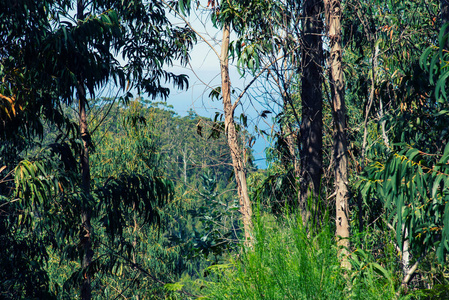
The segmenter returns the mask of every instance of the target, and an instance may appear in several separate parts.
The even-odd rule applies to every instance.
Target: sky
[[[191,108],[199,115],[205,117],[213,118],[216,112],[223,113],[223,109],[220,101],[212,101],[208,96],[212,88],[217,87],[221,85],[220,69],[219,59],[210,46],[214,46],[216,52],[220,54],[220,46],[221,32],[215,28],[211,23],[206,21],[206,15],[193,15],[188,20],[192,27],[206,39],[208,43],[198,37],[198,43],[192,48],[190,65],[184,67],[177,63],[166,69],[172,72],[186,74],[189,76],[189,90],[183,91],[172,89],[166,104],[172,105],[177,113],[184,117]],[[269,131],[272,124],[270,120],[263,120],[258,116],[265,108],[256,101],[250,101],[249,97],[244,97],[235,114],[237,118],[243,111],[248,117],[249,123],[248,128],[249,132],[257,136],[254,129],[255,125],[260,129]],[[255,164],[261,169],[267,168],[264,149],[269,146],[269,142],[262,137],[258,137],[253,148],[253,154],[255,158]],[[244,78],[240,75],[234,63],[230,62],[230,76],[232,88],[240,92],[248,83],[253,78],[248,76]],[[172,23],[183,27],[185,23],[181,20],[172,19]]]
[[[220,101],[213,101],[208,97],[210,92],[213,88],[221,86],[220,67],[218,58],[211,46],[220,54],[221,35],[221,31],[215,28],[210,20],[210,16],[211,10],[201,5],[195,9],[192,9],[190,16],[183,20],[179,17],[174,16],[174,14],[167,11],[167,15],[172,24],[184,27],[187,21],[191,26],[201,37],[197,37],[197,42],[191,51],[191,58],[189,66],[183,66],[178,62],[174,62],[173,66],[166,67],[167,70],[177,74],[185,74],[189,76],[189,89],[183,91],[171,88],[167,104],[172,105],[176,113],[181,116],[186,116],[188,112],[191,108],[200,116],[206,117],[214,119],[216,112],[223,113],[222,105]],[[235,112],[236,120],[243,111],[248,118],[248,126],[247,130],[257,138],[255,143],[252,148],[255,159],[255,163],[259,169],[264,169],[267,167],[265,150],[270,144],[266,139],[258,135],[254,129],[257,125],[258,130],[264,130],[269,133],[273,122],[271,118],[275,113],[271,115],[266,119],[260,118],[260,113],[267,109],[254,98],[251,100],[247,97],[243,97],[241,104],[237,108]],[[239,94],[253,77],[250,76],[241,77],[234,63],[231,60],[229,70],[232,87]],[[105,95],[113,97],[116,91],[113,87],[112,91],[109,86],[104,88],[109,91],[113,95]],[[117,56],[118,61],[124,64],[121,56]],[[236,36],[231,33],[231,42]],[[277,107],[271,107],[270,110],[276,111]]]

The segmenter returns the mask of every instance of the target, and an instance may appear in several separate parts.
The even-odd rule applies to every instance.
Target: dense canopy
[[[449,2],[445,0],[408,1],[354,0],[193,1],[187,0],[128,1],[106,0],[7,0],[0,2],[0,206],[0,299],[385,299],[449,299],[449,287],[447,261],[449,249],[449,104],[447,85],[449,74]],[[166,103],[171,90],[188,91],[192,80],[173,65],[190,66],[190,58],[204,55],[205,51],[214,54],[221,82],[213,87],[209,78],[199,80],[205,84],[203,100],[219,103],[221,110],[202,117],[192,110],[182,114]],[[267,167],[259,170],[254,162],[254,146],[261,138],[268,141],[264,157]],[[200,78],[202,70],[192,70]]]

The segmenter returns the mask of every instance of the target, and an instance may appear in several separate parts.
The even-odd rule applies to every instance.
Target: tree
[[[60,133],[51,149],[56,154],[50,158],[57,161],[57,154],[65,165],[55,163],[58,168],[52,171],[43,167],[48,157],[43,160],[35,157],[35,161],[19,163],[13,172],[17,197],[23,206],[31,205],[22,210],[22,215],[40,211],[42,215],[31,223],[51,216],[38,206],[46,207],[52,203],[56,204],[68,197],[73,204],[72,211],[56,209],[59,213],[53,228],[42,227],[50,235],[59,230],[64,233],[58,233],[63,242],[72,241],[77,231],[70,227],[77,221],[66,222],[68,217],[81,216],[81,229],[78,233],[82,250],[82,299],[91,298],[90,281],[95,268],[90,265],[94,254],[93,249],[91,218],[96,214],[96,200],[113,196],[103,191],[115,187],[107,184],[100,190],[93,191],[90,176],[89,154],[94,148],[89,132],[88,115],[88,94],[93,99],[103,85],[113,79],[117,88],[126,93],[132,85],[152,96],[168,97],[169,91],[161,81],[173,82],[176,87],[187,87],[187,78],[161,69],[164,64],[171,64],[173,59],[188,60],[187,50],[193,42],[189,30],[172,26],[166,17],[161,2],[148,3],[140,1],[125,6],[119,1],[95,1],[88,3],[82,0],[76,1],[76,15],[72,16],[72,1],[31,1],[25,0],[12,3],[2,3],[2,43],[1,47],[2,73],[1,97],[2,101],[2,129],[2,137],[8,146],[20,142],[14,136],[20,132],[30,140],[36,134],[43,136],[44,120],[57,126]],[[139,194],[136,200],[147,204],[135,206],[145,215],[156,213],[145,206],[155,199],[165,199],[167,193],[154,196],[139,190],[128,189]],[[75,102],[75,93],[78,97],[78,126],[70,119],[70,115],[63,108],[63,103],[69,107]],[[38,189],[34,185],[39,185],[39,202],[37,207],[30,193],[30,189]],[[73,162],[75,152],[80,161],[80,168],[77,176],[69,177],[66,172],[77,173],[78,169]],[[108,181],[123,186],[132,184],[127,178]],[[114,195],[116,201],[123,205],[134,205],[118,195]],[[123,67],[116,59],[115,53],[121,53],[125,62]],[[45,174],[60,171],[60,176],[49,177]],[[141,189],[151,189],[151,185],[142,183]],[[144,177],[137,177],[138,182],[144,182]]]
[[[252,209],[247,186],[247,169],[244,158],[244,152],[242,149],[242,141],[239,141],[239,137],[235,120],[235,111],[249,87],[263,72],[258,73],[243,90],[233,102],[232,99],[232,91],[229,73],[229,58],[231,50],[230,43],[231,30],[233,30],[239,35],[243,35],[247,34],[248,30],[255,31],[266,23],[260,24],[264,19],[264,12],[268,12],[271,3],[248,1],[241,2],[227,1],[222,1],[219,6],[217,1],[209,1],[208,5],[212,8],[211,17],[213,24],[221,30],[222,34],[222,38],[219,53],[207,40],[207,39],[197,32],[198,36],[206,42],[216,54],[220,64],[221,88],[212,92],[213,96],[220,92],[224,113],[224,134],[226,135],[232,161],[240,204],[240,208],[244,228],[245,244],[249,246],[252,242],[253,238],[251,234],[252,229]],[[245,48],[243,52],[240,51],[242,47],[243,43],[231,47],[238,54],[242,54],[239,58],[239,64],[248,65],[254,71],[258,69],[258,65],[257,52],[254,45]],[[180,1],[171,7],[175,12],[177,7],[183,13],[188,13],[190,3],[185,4]],[[177,13],[190,27],[191,25],[184,17],[181,13]]]
[[[322,0],[305,0],[303,4],[303,42],[301,66],[302,75],[301,92],[302,110],[300,134],[301,181],[300,196],[300,209],[303,219],[304,224],[308,224],[311,216],[308,207],[308,202],[311,196],[315,197],[313,205],[315,209],[314,221],[319,222],[319,199],[321,192],[321,176],[323,172],[322,151],[323,140],[322,97],[322,70],[323,52],[321,35],[323,31],[323,23],[321,17],[324,8]]]
[[[89,204],[91,180],[90,169],[89,152],[90,136],[88,128],[87,115],[86,109],[87,103],[85,85],[85,80],[83,72],[82,73],[76,74],[78,82],[76,89],[79,100],[79,129],[82,145],[80,154],[81,176],[82,201],[81,206],[81,222],[80,243],[83,248],[82,269],[83,267],[83,280],[81,288],[81,298],[84,300],[91,299],[92,295],[91,290],[91,276],[87,271],[93,259],[92,239],[91,212],[92,208]],[[77,0],[77,21],[80,26],[85,17],[84,12],[85,4],[83,0]],[[81,53],[87,52],[87,49],[81,49]]]
[[[346,113],[344,93],[345,85],[343,76],[342,53],[342,35],[341,24],[342,8],[340,0],[325,0],[324,3],[328,38],[330,43],[329,66],[331,95],[332,99],[332,108],[334,123],[334,144],[335,176],[336,210],[336,235],[338,240],[338,244],[341,248],[340,253],[342,261],[342,266],[346,268],[350,267],[347,257],[349,248],[349,201],[347,163],[348,165],[346,130]]]
[[[369,164],[365,170],[368,180],[361,191],[364,196],[377,195],[367,199],[381,201],[388,215],[384,221],[396,236],[396,241],[403,274],[402,286],[405,287],[423,259],[425,251],[433,248],[441,261],[445,249],[428,230],[430,224],[438,224],[442,208],[435,204],[432,208],[428,207],[434,198],[439,198],[432,190],[435,169],[431,166],[439,165],[438,161],[444,154],[444,147],[447,139],[444,127],[445,117],[439,113],[447,105],[438,98],[438,83],[436,93],[432,92],[432,79],[438,68],[429,68],[430,80],[419,66],[418,60],[423,67],[432,65],[425,60],[432,51],[424,49],[436,39],[438,2],[415,3],[408,2],[389,4],[388,13],[375,15],[356,13],[363,21],[367,38],[370,40],[373,65],[370,84],[372,93],[375,97],[369,97],[369,106],[378,104],[378,118],[373,118],[380,127],[366,127],[366,132],[371,131],[371,136],[383,142],[369,146],[379,155],[367,155]],[[440,223],[431,229],[437,231],[444,228]],[[380,181],[376,184],[370,180],[376,179]],[[429,216],[439,215],[436,220]],[[373,5],[384,5],[373,1]],[[431,159],[430,153],[436,156]],[[408,36],[401,40],[400,36]],[[399,13],[402,18],[396,18]],[[388,51],[378,51],[384,48]]]
[[[229,58],[230,26],[230,20],[224,20],[223,29],[222,27],[223,34],[220,59],[222,90],[222,97],[225,120],[225,130],[232,159],[239,197],[245,236],[245,244],[250,245],[252,244],[252,237],[251,233],[252,229],[252,209],[248,191],[246,173],[246,168],[244,163],[242,150],[239,144],[237,132],[234,117],[237,102],[233,103],[231,101],[231,86],[229,74]]]

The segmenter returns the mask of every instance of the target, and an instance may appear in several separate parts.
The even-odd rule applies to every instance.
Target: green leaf
[[[438,70],[438,63],[439,59],[438,55],[434,55],[431,60],[429,68],[429,81],[431,85],[433,85],[435,84],[434,80],[435,70]],[[436,97],[437,99],[439,98],[437,97]]]
[[[389,272],[383,267],[379,264],[377,263],[371,263],[372,266],[375,272],[382,276],[390,281],[391,281],[391,276],[390,272]]]
[[[437,195],[437,191],[440,186],[440,183],[444,176],[443,174],[438,174],[433,184],[433,186],[431,196],[432,198],[436,198]]]
[[[438,80],[435,89],[436,97],[438,100],[440,91],[442,91],[442,95],[444,99],[447,99],[446,90],[446,81],[449,76],[449,71],[448,71],[441,76],[440,76]]]
[[[448,38],[448,33],[447,35],[446,31],[449,25],[449,23],[445,23],[441,28],[438,36],[439,50],[439,55],[442,59],[442,54],[443,50],[445,47],[446,42]]]
[[[429,71],[429,67],[427,61],[428,63],[429,56],[435,49],[435,47],[433,46],[431,46],[427,48],[420,57],[419,63],[421,68],[426,71]]]
[[[420,152],[419,150],[415,148],[410,148],[412,149],[408,150],[406,155],[412,162],[414,159]]]
[[[178,2],[180,11],[182,15],[185,15],[185,11],[184,2],[183,0],[179,0]]]
[[[438,116],[447,115],[445,116],[449,115],[449,110],[446,110],[444,109],[440,111],[435,114],[435,116]]]
[[[167,291],[171,291],[176,292],[181,291],[184,286],[185,285],[179,282],[175,282],[177,283],[167,284],[165,284],[164,287]]]

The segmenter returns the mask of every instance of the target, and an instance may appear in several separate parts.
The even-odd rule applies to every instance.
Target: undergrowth
[[[282,220],[276,220],[271,216],[259,216],[254,219],[254,231],[255,243],[252,249],[245,249],[225,263],[211,266],[208,271],[213,273],[215,279],[203,286],[201,299],[268,299],[272,300],[281,299],[397,299],[396,292],[397,283],[391,276],[392,272],[377,263],[366,253],[358,253],[352,256],[351,262],[353,266],[351,270],[343,270],[337,257],[337,249],[333,235],[329,227],[325,227],[318,234],[308,234],[297,218],[287,217]]]

